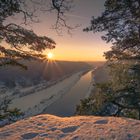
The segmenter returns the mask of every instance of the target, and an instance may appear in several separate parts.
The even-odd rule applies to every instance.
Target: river
[[[79,81],[63,96],[55,102],[49,106],[45,109],[44,109],[43,113],[51,114],[53,115],[65,117],[69,116],[73,116],[75,114],[76,106],[77,105],[79,104],[81,99],[83,99],[88,96],[90,87],[91,85],[92,75],[92,71],[90,71],[88,72],[82,76],[81,77]]]

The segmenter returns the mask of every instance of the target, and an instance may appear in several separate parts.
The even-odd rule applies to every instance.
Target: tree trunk
[[[139,26],[139,40],[140,38],[140,24]],[[139,6],[139,10],[140,8],[140,0],[138,0]],[[140,9],[139,12],[140,14]],[[139,18],[140,18],[140,17],[139,16]],[[140,22],[140,19],[139,20]]]

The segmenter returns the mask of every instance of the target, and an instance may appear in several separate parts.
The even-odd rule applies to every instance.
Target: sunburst
[[[49,52],[47,55],[48,60],[49,59],[53,59],[54,55],[53,53]]]

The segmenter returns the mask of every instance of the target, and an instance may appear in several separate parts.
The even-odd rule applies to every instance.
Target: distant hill
[[[5,85],[11,88],[16,86],[17,85],[23,86],[28,86],[37,84],[44,80],[49,81],[56,80],[59,78],[63,77],[63,76],[71,74],[81,70],[88,69],[91,67],[90,65],[84,62],[78,62],[60,61],[51,61],[53,62],[46,61],[42,62],[38,60],[39,61],[25,61],[21,63],[24,63],[28,68],[28,70],[25,70],[19,67],[11,66],[0,67],[0,85]]]
[[[97,67],[103,66],[106,62],[107,61],[88,61],[85,63],[87,63],[92,66]]]

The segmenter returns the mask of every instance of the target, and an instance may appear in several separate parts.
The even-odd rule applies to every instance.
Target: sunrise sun
[[[54,56],[53,53],[49,52],[47,55],[48,59],[53,59]]]

